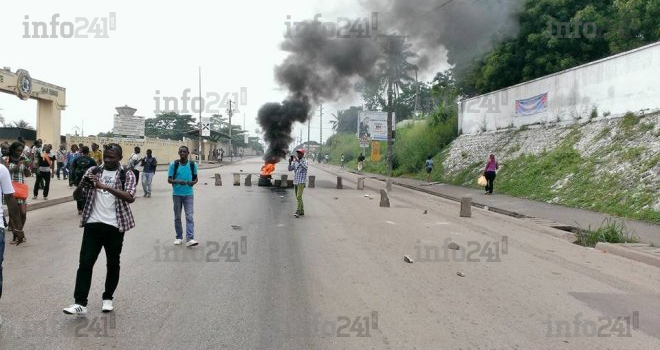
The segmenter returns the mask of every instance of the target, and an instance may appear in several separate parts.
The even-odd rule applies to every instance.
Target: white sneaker
[[[196,240],[192,239],[193,240],[188,241],[186,244],[187,247],[195,246],[199,244]]]
[[[111,300],[103,300],[102,308],[102,312],[106,313],[109,312],[113,311],[114,307],[113,306],[113,301]]]
[[[87,307],[77,304],[72,304],[72,305],[68,307],[63,309],[64,314],[75,315],[86,315],[87,313]]]
[[[175,239],[174,244],[175,245],[180,245],[182,243],[182,239]]]

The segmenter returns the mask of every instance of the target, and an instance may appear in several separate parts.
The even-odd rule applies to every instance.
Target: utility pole
[[[307,123],[308,124],[307,133],[307,144],[306,151],[309,151],[310,143],[310,138],[311,120],[311,116],[309,116]]]
[[[232,120],[231,122],[233,110],[232,109],[232,102],[230,99],[229,102],[228,120],[229,126],[229,147],[230,157],[230,161],[233,162],[233,157],[232,138]]]
[[[323,126],[323,109],[321,104],[320,106],[320,143],[322,146],[323,142],[322,134]]]

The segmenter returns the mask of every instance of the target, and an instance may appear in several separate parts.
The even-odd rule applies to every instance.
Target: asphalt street
[[[143,198],[140,185],[136,202],[132,206],[138,227],[126,233],[114,313],[104,314],[100,312],[106,259],[102,252],[95,267],[87,317],[65,316],[60,309],[71,304],[82,234],[74,202],[28,212],[27,242],[19,246],[6,245],[4,266],[4,288],[0,306],[0,349],[497,349],[660,349],[660,269],[575,245],[545,232],[531,223],[473,208],[471,218],[459,218],[459,204],[398,186],[391,193],[391,208],[379,208],[380,181],[367,179],[365,191],[355,190],[356,175],[343,172],[344,190],[334,189],[336,175],[312,165],[309,174],[317,176],[317,188],[305,188],[305,218],[294,219],[295,201],[293,190],[255,186],[231,186],[232,172],[258,172],[261,160],[251,159],[216,169],[202,170],[195,191],[195,232],[199,247],[172,246],[174,235],[171,190],[163,173],[156,173],[152,198]],[[213,173],[222,173],[223,186],[214,186]],[[459,250],[442,248],[449,241],[459,244]],[[410,255],[415,263],[404,263],[403,255]],[[281,162],[275,173],[288,173]]]

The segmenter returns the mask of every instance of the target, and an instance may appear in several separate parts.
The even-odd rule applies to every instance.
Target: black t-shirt
[[[50,168],[50,165],[44,156],[44,155],[45,154],[41,153],[38,159],[38,167],[41,168],[40,171],[46,171],[45,167],[46,168]],[[53,161],[54,163],[55,161],[55,156],[47,156],[51,161],[51,165]]]

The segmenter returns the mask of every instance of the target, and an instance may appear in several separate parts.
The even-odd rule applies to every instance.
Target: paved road
[[[73,202],[30,212],[27,228],[29,242],[18,247],[6,246],[4,292],[0,309],[4,321],[0,330],[0,349],[433,349],[647,349],[660,348],[660,269],[573,245],[525,222],[474,208],[472,218],[458,218],[458,204],[402,188],[392,191],[392,209],[378,208],[377,190],[383,183],[368,179],[366,191],[354,191],[354,183],[346,178],[344,191],[333,189],[334,175],[314,167],[318,188],[305,190],[306,216],[300,220],[291,217],[296,204],[292,192],[260,187],[230,186],[230,173],[240,170],[255,172],[261,167],[257,160],[249,160],[219,169],[203,170],[196,192],[196,228],[199,248],[172,247],[173,237],[170,191],[161,174],[157,173],[153,198],[139,198],[133,206],[138,227],[126,234],[120,284],[115,296],[115,313],[100,314],[105,258],[101,255],[96,265],[88,317],[78,318],[61,314],[61,308],[71,303],[81,235]],[[569,335],[575,335],[575,317],[587,327],[579,327],[579,336],[557,336],[557,326],[570,325]],[[617,337],[628,332],[626,325],[615,318],[638,316],[638,329],[631,328],[629,337]],[[447,237],[462,247],[459,251],[440,249]],[[215,187],[210,176],[217,171],[222,172],[225,186]],[[430,253],[439,248],[439,261],[424,261],[427,249]],[[415,264],[404,263],[404,254],[412,255]],[[242,237],[246,237],[245,253],[241,252]],[[466,246],[472,261],[466,262]],[[601,337],[582,335],[599,332]],[[241,225],[236,231],[229,225]]]

